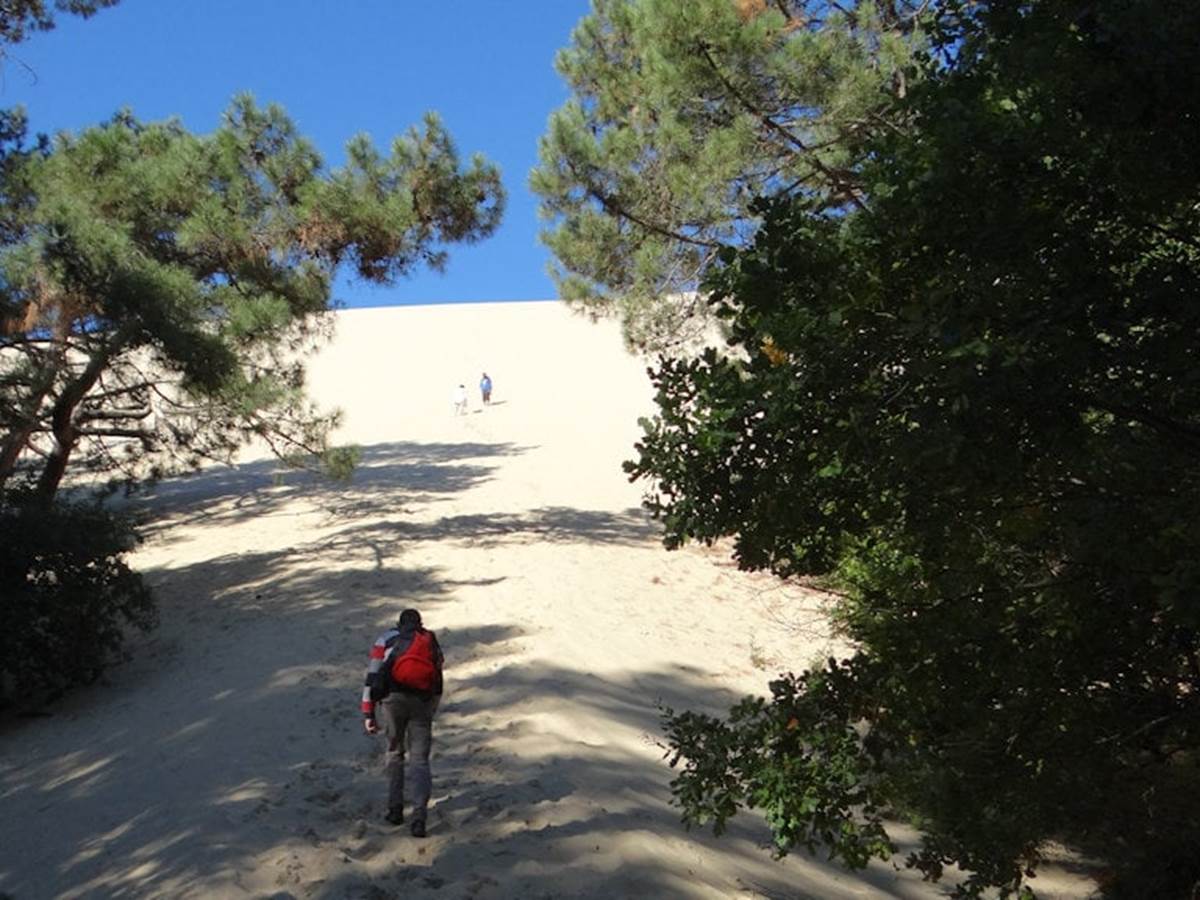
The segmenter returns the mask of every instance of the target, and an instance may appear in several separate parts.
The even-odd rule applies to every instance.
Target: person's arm
[[[360,706],[364,719],[364,727],[367,733],[374,734],[378,729],[375,717],[375,707],[381,675],[382,666],[387,653],[387,639],[391,633],[385,633],[376,640],[370,650],[369,661],[362,692]]]

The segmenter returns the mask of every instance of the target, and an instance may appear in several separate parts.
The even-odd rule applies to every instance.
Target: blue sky
[[[335,294],[350,306],[553,298],[555,289],[545,270],[549,254],[539,245],[536,201],[526,184],[549,113],[568,96],[552,65],[556,50],[567,43],[573,26],[590,9],[587,0],[463,0],[456,3],[398,0],[125,0],[87,21],[60,15],[56,29],[9,49],[0,74],[0,106],[25,105],[34,132],[76,130],[103,121],[125,106],[145,121],[177,116],[194,132],[215,129],[231,97],[248,90],[262,103],[279,102],[332,166],[342,162],[344,141],[357,132],[366,132],[383,148],[431,108],[441,115],[464,158],[478,150],[500,165],[509,197],[504,223],[491,239],[471,247],[452,248],[445,274],[422,272],[387,289],[340,281]]]

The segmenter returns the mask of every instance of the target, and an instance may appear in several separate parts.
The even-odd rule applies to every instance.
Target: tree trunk
[[[26,424],[17,427],[5,437],[0,446],[0,488],[2,488],[14,470],[18,460],[37,424],[37,415],[43,401],[52,389],[61,360],[55,359],[52,364],[47,363],[44,376],[40,384],[33,388],[31,395],[23,404],[24,408],[22,415],[26,420]]]
[[[42,504],[47,505],[53,500],[63,477],[78,436],[74,421],[77,408],[87,394],[95,384],[113,356],[124,347],[128,339],[128,333],[122,330],[117,332],[89,361],[81,374],[62,391],[54,405],[51,422],[55,445],[43,469],[35,490],[35,495]]]
[[[63,476],[77,437],[74,421],[74,415],[80,401],[86,391],[86,387],[79,393],[75,402],[67,403],[65,395],[56,403],[52,421],[52,432],[55,443],[44,466],[35,490],[35,494],[41,503],[48,505],[55,495]]]
[[[34,427],[33,422],[15,430],[6,437],[0,449],[0,488],[2,488],[13,471],[21,452],[25,447]]]

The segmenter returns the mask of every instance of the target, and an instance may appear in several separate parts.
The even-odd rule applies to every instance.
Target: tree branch
[[[696,239],[655,224],[632,213],[593,185],[592,181],[583,177],[578,171],[572,162],[568,160],[568,165],[577,179],[586,185],[586,192],[600,203],[609,214],[626,219],[655,234],[685,243],[710,249],[719,249],[720,244]]]
[[[753,116],[769,130],[775,133],[806,156],[814,167],[829,179],[832,186],[839,191],[854,205],[861,211],[866,211],[867,207],[854,188],[834,170],[824,164],[800,138],[763,113],[742,94],[723,73],[712,56],[707,45],[702,42],[699,46],[701,54],[717,78],[734,99],[741,105],[746,112]]]
[[[93,428],[84,426],[76,429],[76,435],[90,437],[111,437],[132,438],[140,440],[146,445],[155,443],[155,435],[147,430],[115,427]]]
[[[139,407],[124,409],[90,409],[81,411],[77,418],[80,421],[144,419],[152,415],[152,410],[148,407]]]

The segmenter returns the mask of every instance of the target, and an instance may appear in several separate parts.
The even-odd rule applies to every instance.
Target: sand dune
[[[720,840],[679,826],[659,737],[658,704],[720,711],[776,673],[828,651],[816,596],[737,571],[718,552],[695,548],[667,554],[620,468],[652,403],[642,362],[624,353],[614,324],[593,325],[552,302],[359,310],[340,312],[336,338],[311,365],[313,392],[322,403],[345,408],[343,439],[363,446],[363,461],[350,485],[331,485],[260,459],[163,483],[146,503],[153,515],[148,541],[134,559],[161,597],[162,624],[101,687],[70,698],[42,718],[9,722],[0,737],[0,892],[21,899],[64,897],[276,898],[499,897],[869,898],[938,896],[939,891],[882,863],[855,877],[802,854],[774,861],[763,822],[747,814]],[[435,727],[434,800],[425,842],[385,825],[381,740],[363,735],[357,703],[368,645],[405,605],[419,605],[447,651],[447,695]],[[481,409],[476,384],[483,369],[494,378],[496,404]],[[469,415],[452,416],[451,389],[461,381],[470,389]]]

